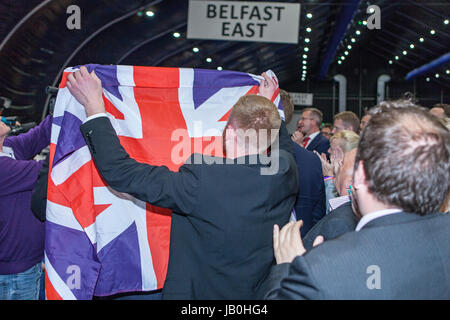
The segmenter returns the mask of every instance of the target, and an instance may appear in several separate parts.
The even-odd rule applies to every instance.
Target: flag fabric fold
[[[95,296],[106,296],[118,293],[155,290],[163,287],[168,263],[171,215],[170,210],[156,207],[127,195],[121,194],[111,189],[99,175],[79,128],[86,118],[85,110],[66,89],[67,76],[80,67],[65,69],[59,88],[54,111],[52,129],[45,247],[46,299],[91,299]],[[94,71],[102,82],[105,106],[109,118],[125,150],[136,160],[154,165],[164,165],[175,172],[194,151],[222,157],[221,150],[206,147],[212,144],[221,145],[221,135],[232,107],[242,95],[256,94],[262,77],[240,72],[177,68],[87,65],[89,73]],[[272,99],[284,117],[278,92]],[[188,146],[185,153],[173,153],[181,143]],[[269,70],[268,74],[276,79],[275,75]],[[181,130],[184,135],[174,135]]]

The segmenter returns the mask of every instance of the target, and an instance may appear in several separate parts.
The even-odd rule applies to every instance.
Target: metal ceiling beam
[[[361,0],[352,0],[345,4],[341,10],[337,22],[335,26],[334,31],[329,41],[328,46],[320,67],[319,80],[323,79],[326,74],[327,74],[329,67],[332,62],[340,43],[341,43],[347,32],[349,24],[350,24],[357,10]]]
[[[136,9],[130,11],[107,23],[88,36],[85,40],[72,51],[71,55],[67,58],[58,72],[51,86],[55,87],[60,78],[63,73],[64,69],[67,69],[68,64],[81,49],[85,47],[87,43],[88,43],[93,39],[99,34],[105,30],[118,23],[130,17],[138,12],[146,9],[148,7],[157,4],[165,0],[155,0],[153,1],[149,1],[143,5]],[[49,103],[52,95],[48,95],[45,103],[42,115],[42,121],[45,117],[49,107]]]
[[[407,74],[405,78],[406,80],[410,80],[415,78],[421,75],[436,69],[437,68],[443,65],[450,63],[450,52],[448,52],[440,57],[422,66],[411,71]]]

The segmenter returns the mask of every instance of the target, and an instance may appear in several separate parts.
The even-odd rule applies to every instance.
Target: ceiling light
[[[358,30],[355,31],[356,35],[358,35],[358,36],[362,33]]]
[[[150,10],[148,10],[145,12],[146,16],[151,17],[155,16],[154,15],[154,12]]]
[[[391,60],[389,60],[389,64],[393,64],[393,61]]]
[[[422,36],[419,40],[420,42],[424,42],[424,38]]]
[[[410,48],[413,49],[414,49],[415,45],[414,47],[414,44],[410,44]]]
[[[313,17],[312,13],[307,13],[306,17],[310,19]]]
[[[403,55],[407,55],[407,51],[405,49],[402,53]]]
[[[303,69],[306,70],[307,68],[307,66],[303,66]]]
[[[338,64],[342,64],[342,60],[341,62],[339,59]]]
[[[305,65],[308,63],[306,62],[308,61],[304,60],[301,62]]]
[[[436,32],[433,28],[431,31],[430,29],[430,34],[435,35]]]
[[[349,45],[347,47],[349,50],[353,48],[351,47],[353,46]]]
[[[173,37],[178,38],[182,35],[181,34],[177,32],[174,32],[173,35]]]
[[[211,63],[212,62],[212,58],[208,57],[207,59],[206,57],[206,62]]]
[[[306,32],[310,33],[312,30],[310,27],[307,27],[306,30]]]
[[[446,74],[450,74],[450,70],[448,68],[446,71]]]
[[[345,56],[341,56],[341,60],[345,60]]]
[[[309,51],[309,48],[308,47],[304,47],[304,51],[307,52]]]
[[[345,51],[344,54],[347,55],[350,53],[347,51]]]
[[[307,44],[308,42],[309,44],[310,40],[309,38],[305,38],[304,40]]]
[[[426,81],[429,82],[430,80],[429,76],[428,78],[427,76]]]
[[[355,38],[351,38],[351,42],[354,43],[356,42],[356,39]]]
[[[309,57],[305,54],[303,54],[303,58],[306,59]]]
[[[399,56],[395,56],[395,60],[399,60]]]
[[[440,75],[437,73],[435,75],[436,78],[439,78]]]
[[[194,47],[192,50],[193,52],[198,53],[199,52],[199,48],[198,47]]]
[[[442,22],[447,25],[449,24],[449,20],[447,19],[446,19]]]
[[[218,65],[217,70],[222,71],[223,69],[220,65],[219,67]]]
[[[374,8],[369,8],[369,13],[374,13],[375,9],[374,11]]]
[[[364,20],[363,23],[363,25],[367,25],[367,21]]]

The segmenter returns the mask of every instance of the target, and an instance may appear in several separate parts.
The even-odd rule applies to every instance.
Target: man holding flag
[[[277,91],[277,83],[265,74],[259,88],[260,96],[250,95],[242,97],[233,107],[223,134],[226,159],[193,154],[176,173],[163,166],[155,166],[138,162],[131,158],[123,148],[105,112],[101,82],[94,72],[89,73],[84,66],[68,76],[67,87],[77,101],[84,106],[88,117],[80,128],[101,176],[111,188],[157,206],[173,210],[170,242],[169,265],[163,291],[163,299],[257,299],[263,296],[256,294],[274,262],[271,236],[274,224],[286,224],[295,201],[298,181],[295,162],[285,124],[281,120],[276,107],[270,100]],[[265,155],[268,147],[272,147],[270,156]]]

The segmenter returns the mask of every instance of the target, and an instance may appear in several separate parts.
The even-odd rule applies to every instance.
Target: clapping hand
[[[280,230],[278,225],[274,225],[273,234],[273,243],[275,259],[277,264],[287,263],[291,263],[296,257],[302,255],[307,252],[303,245],[301,238],[300,229],[303,224],[303,220],[300,220],[296,222],[290,222],[287,224]],[[318,236],[315,240],[313,244],[314,247],[319,245],[323,243],[325,239],[321,236]]]
[[[334,176],[335,174],[335,166],[329,161],[328,161],[326,156],[323,152],[321,155],[316,151],[314,150],[313,152],[318,156],[321,161],[322,166],[323,176],[327,177],[328,176]]]

